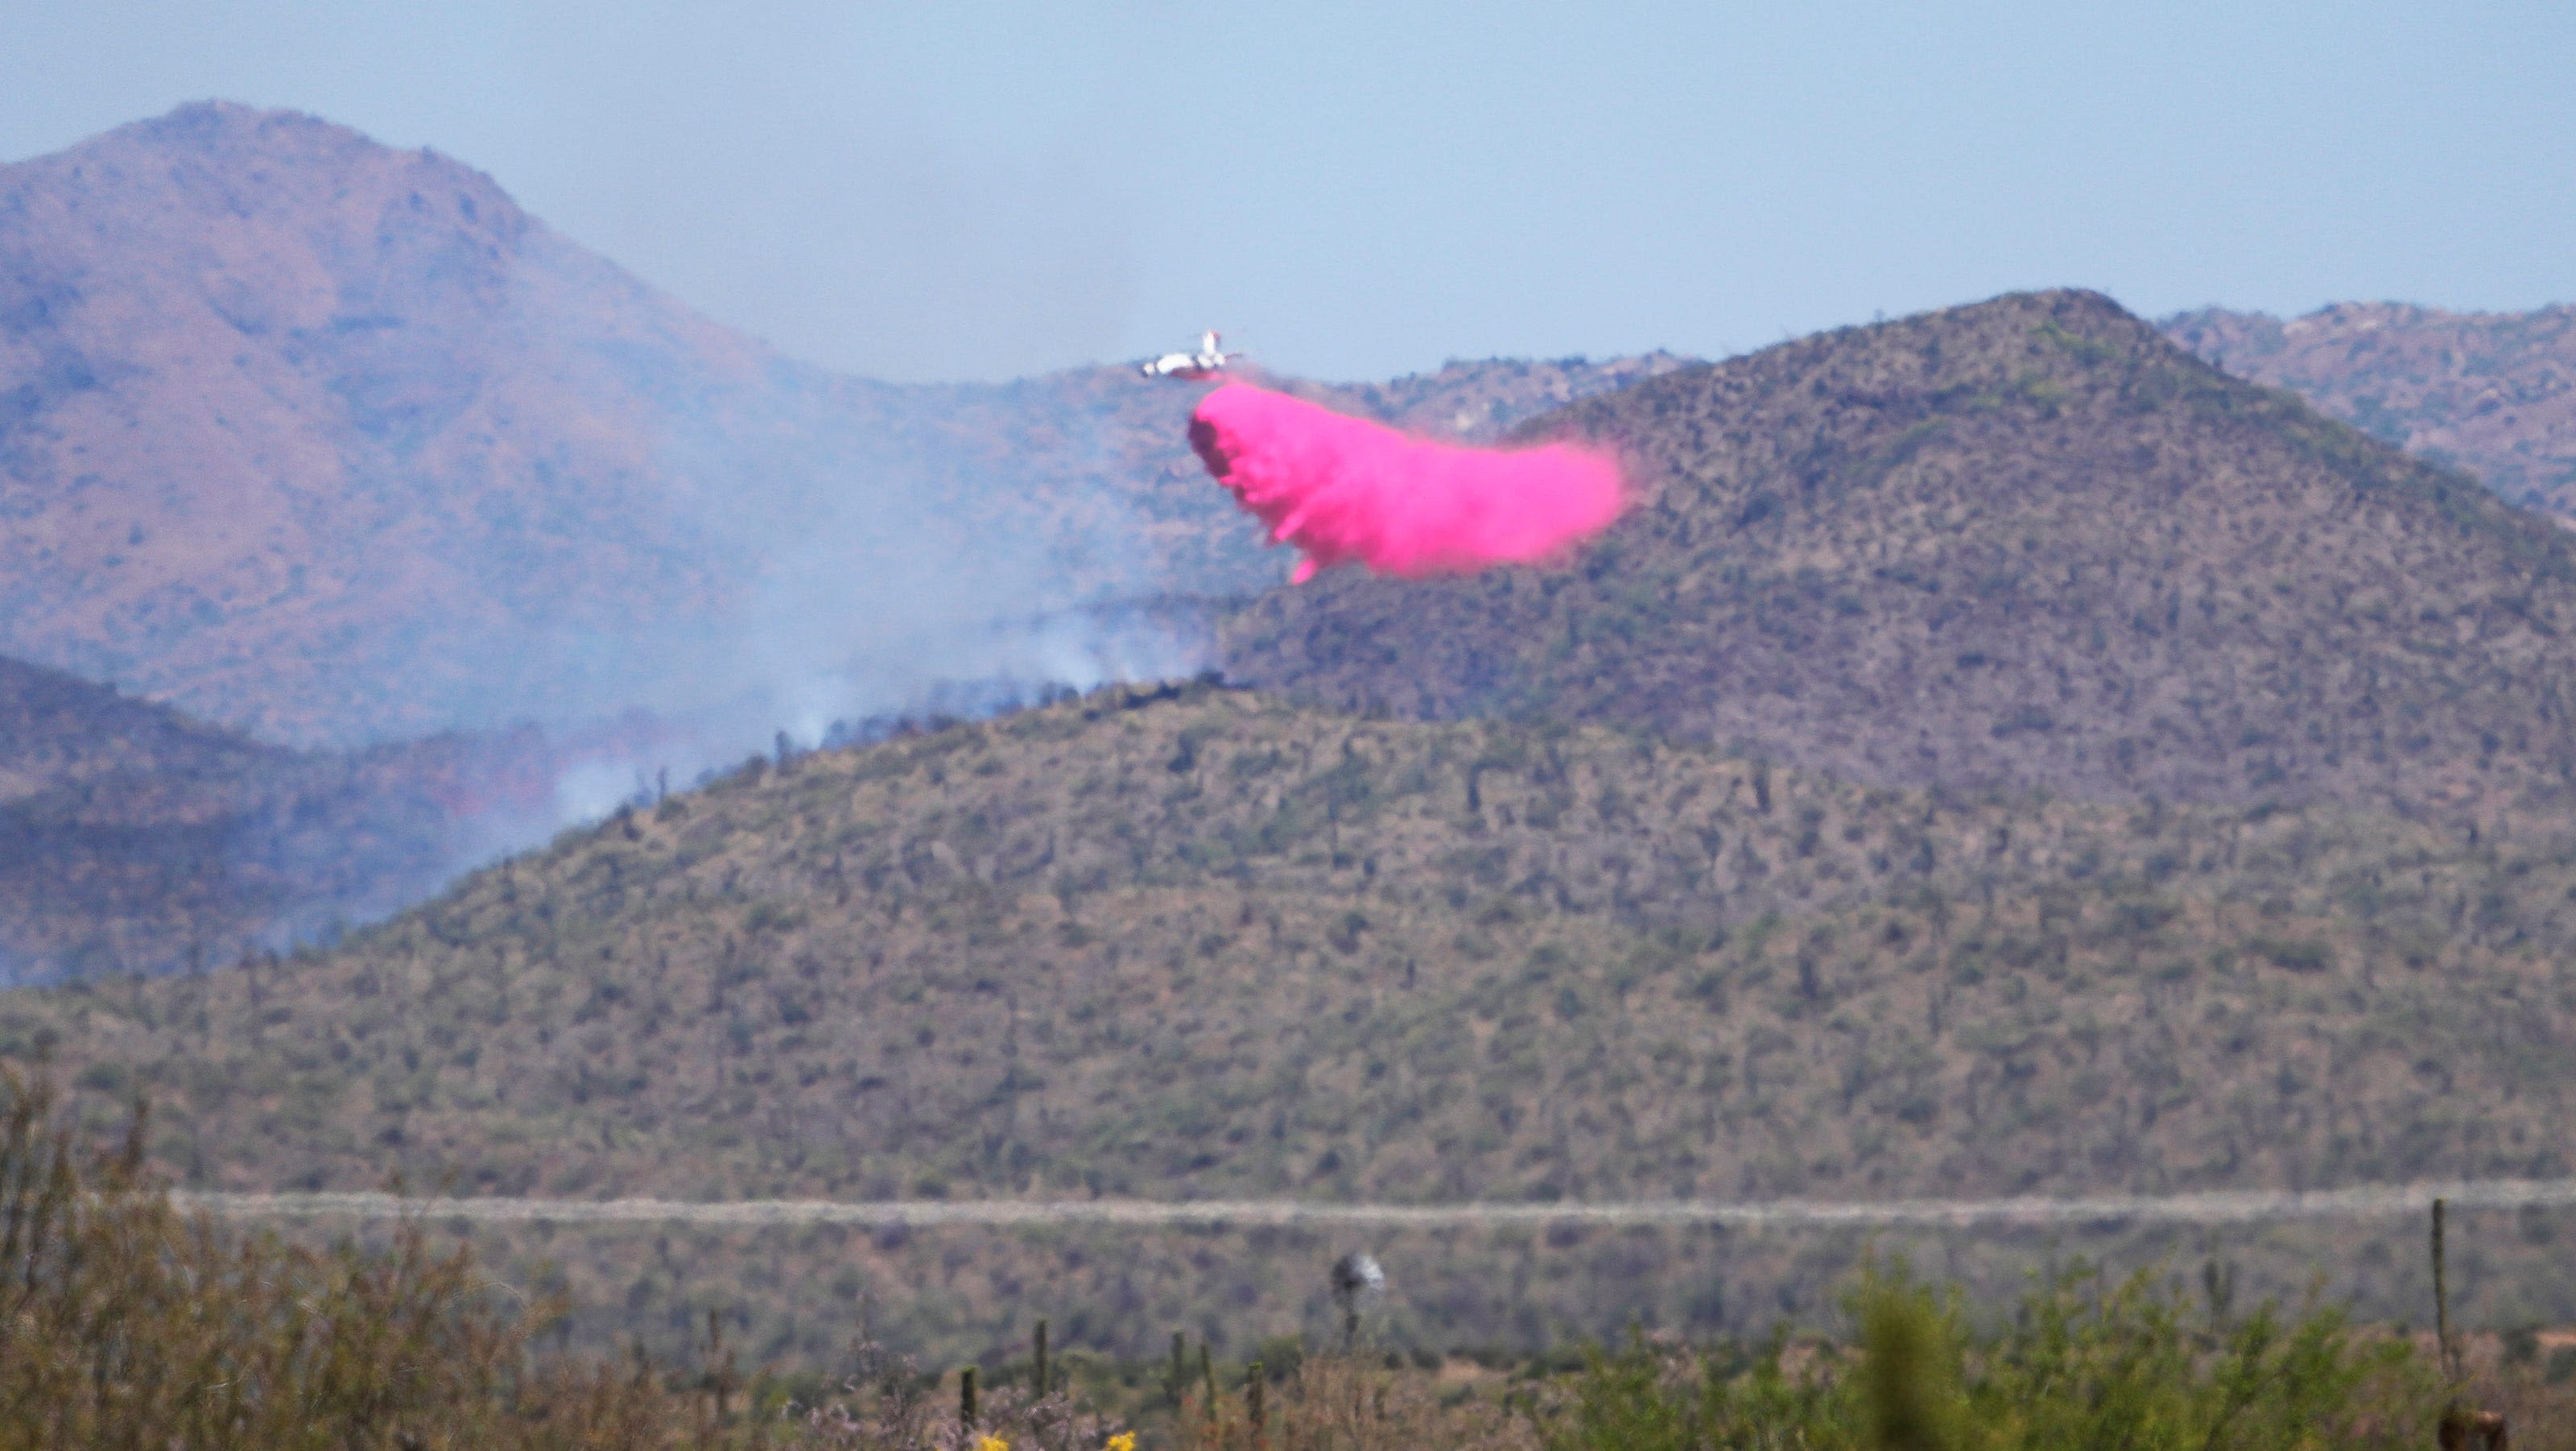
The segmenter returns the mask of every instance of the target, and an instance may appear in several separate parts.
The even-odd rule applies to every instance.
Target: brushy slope
[[[1607,732],[1353,720],[1202,686],[1121,709],[1115,695],[737,775],[493,870],[331,953],[183,980],[8,997],[0,1025],[14,1054],[48,1047],[88,1085],[157,1098],[167,1152],[194,1184],[371,1187],[391,1171],[472,1191],[710,1196],[1082,1193],[1504,1199],[2165,1189],[2564,1171],[2569,1084],[2555,1066],[2576,1026],[2566,842],[2491,829],[2479,838],[2332,811],[2133,809],[1866,790]]]
[[[2576,756],[2564,682],[2576,664],[2576,545],[2558,528],[2276,393],[2223,375],[2093,293],[2029,294],[1815,338],[1637,384],[1529,426],[1613,441],[1631,458],[1643,502],[1571,566],[1420,584],[1344,573],[1255,602],[1227,631],[1229,671],[1328,702],[1434,717],[1486,714],[1619,723],[1721,742],[1860,780],[2044,787],[2105,799],[2322,800],[2476,812],[2564,796]]]

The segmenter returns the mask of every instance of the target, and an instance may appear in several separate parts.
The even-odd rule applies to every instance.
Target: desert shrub
[[[1623,1352],[1598,1354],[1572,1387],[1552,1427],[1553,1451],[1688,1451],[1783,1446],[1921,1451],[2038,1451],[2109,1445],[2155,1451],[2426,1444],[2443,1396],[2438,1383],[2403,1340],[2357,1331],[2336,1309],[2311,1306],[2291,1315],[2270,1304],[2239,1320],[2194,1303],[2144,1274],[2114,1285],[2097,1272],[2077,1271],[2032,1291],[2005,1327],[1980,1334],[1956,1300],[1893,1272],[1866,1276],[1851,1298],[1857,1335],[1850,1345],[1773,1343],[1757,1354],[1698,1352],[1636,1339]]]

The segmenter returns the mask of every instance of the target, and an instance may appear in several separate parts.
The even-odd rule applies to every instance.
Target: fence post
[[[2445,1241],[2446,1202],[2437,1196],[2432,1205],[2430,1249],[2436,1310],[2437,1349],[2446,1381],[2455,1392],[2461,1376],[2460,1365],[2452,1333],[2447,1295]]]

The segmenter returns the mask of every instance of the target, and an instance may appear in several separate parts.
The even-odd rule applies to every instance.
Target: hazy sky
[[[402,146],[428,145],[487,170],[534,212],[696,306],[814,360],[890,378],[995,378],[1180,345],[1211,325],[1284,371],[1352,379],[1421,370],[1452,356],[1735,352],[1809,330],[2040,285],[2090,285],[2151,316],[2209,302],[2288,313],[2354,297],[2500,310],[2576,298],[2576,14],[2571,4],[1758,5],[1286,3],[893,5],[442,0],[436,5],[0,0],[0,159],[26,158],[193,98],[218,97],[309,110]]]

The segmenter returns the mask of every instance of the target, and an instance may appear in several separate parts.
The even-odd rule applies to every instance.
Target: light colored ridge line
[[[338,1192],[257,1193],[179,1192],[172,1197],[181,1207],[231,1219],[315,1218],[461,1220],[481,1223],[936,1226],[1068,1225],[1237,1227],[1350,1226],[1442,1228],[1567,1224],[1760,1227],[2048,1225],[2119,1221],[2210,1223],[2393,1217],[2421,1213],[2435,1196],[2461,1209],[2576,1205],[2576,1179],[2430,1182],[2306,1191],[2206,1191],[2177,1194],[1895,1200],[1875,1202],[1655,1200],[1581,1204],[1555,1203],[1364,1204],[1282,1200],[1145,1201],[1113,1199],[1052,1201],[995,1200],[850,1202],[825,1200],[695,1201],[636,1198],[589,1200],[508,1197],[420,1197]]]

